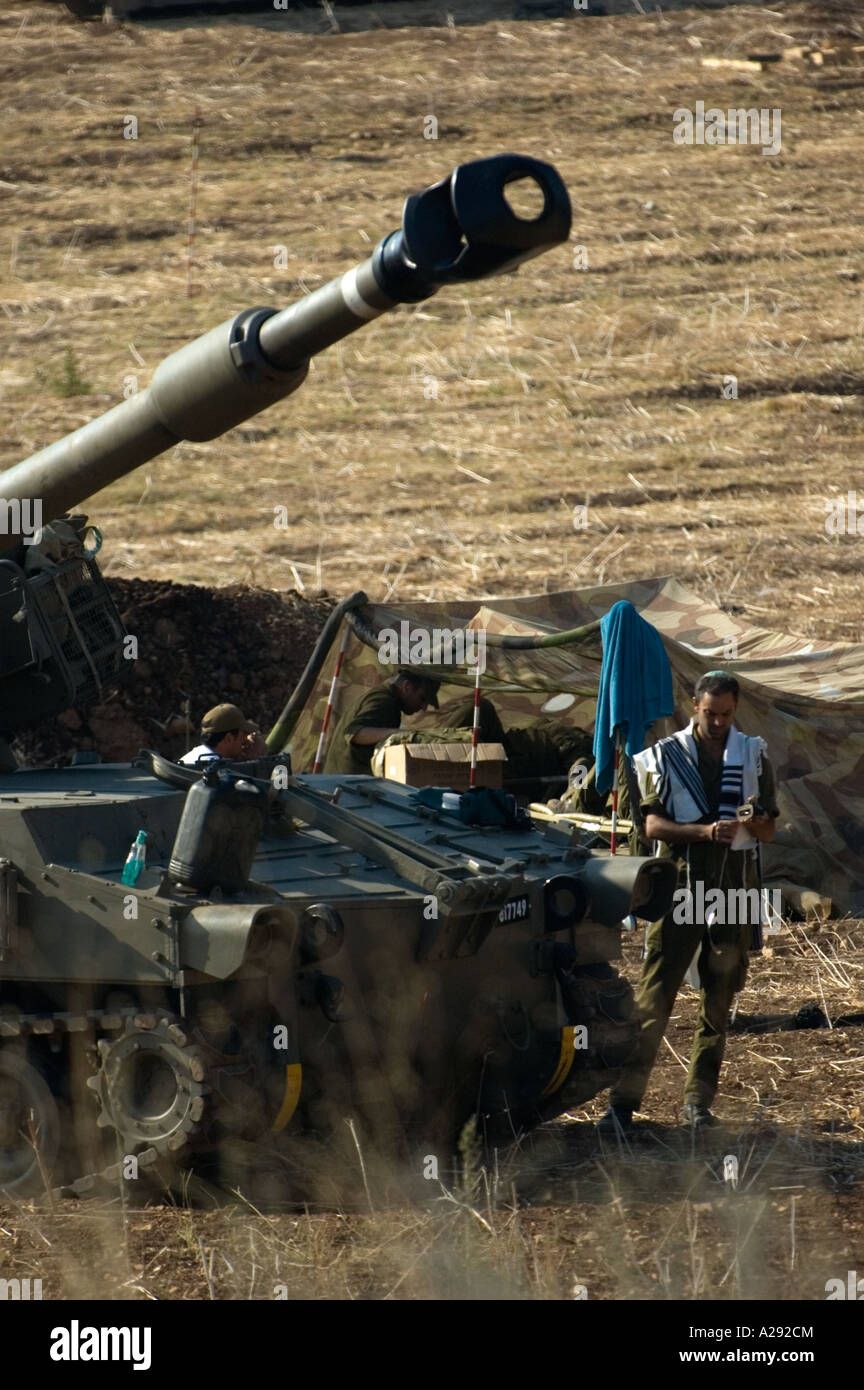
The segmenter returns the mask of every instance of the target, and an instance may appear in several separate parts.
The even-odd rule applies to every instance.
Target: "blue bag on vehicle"
[[[514,796],[497,788],[480,787],[461,792],[435,787],[426,787],[413,792],[415,800],[434,809],[456,816],[464,824],[482,826],[499,826],[513,830],[524,831],[533,828],[530,816],[519,807]]]

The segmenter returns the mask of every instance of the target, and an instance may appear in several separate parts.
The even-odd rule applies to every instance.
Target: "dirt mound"
[[[112,578],[107,580],[128,632],[137,638],[138,651],[127,681],[98,705],[67,710],[48,725],[20,736],[14,747],[21,763],[32,766],[66,763],[76,749],[96,749],[105,761],[128,761],[143,747],[152,747],[172,758],[181,755],[196,739],[202,713],[221,701],[235,702],[266,731],[273,724],[303,668],[334,601],[325,594],[309,600],[292,591],[284,595],[239,584],[217,589],[170,582]]]

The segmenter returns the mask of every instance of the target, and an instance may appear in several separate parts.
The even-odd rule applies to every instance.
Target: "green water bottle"
[[[131,848],[124,865],[121,876],[121,881],[125,886],[135,886],[146,861],[146,831],[140,830]]]

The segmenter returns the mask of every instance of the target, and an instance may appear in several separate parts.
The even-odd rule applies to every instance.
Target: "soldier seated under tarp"
[[[403,715],[410,717],[430,707],[438,709],[437,693],[441,682],[431,677],[408,670],[402,670],[389,680],[372,688],[347,711],[334,730],[326,755],[325,772],[333,773],[369,774],[372,756],[376,746],[400,731]]]
[[[334,731],[326,760],[326,772],[369,774],[375,749],[391,742],[421,741],[470,741],[474,715],[474,694],[451,701],[439,712],[438,691],[442,682],[428,675],[405,669],[388,681],[371,689],[347,712]],[[481,698],[479,714],[479,741],[505,743],[506,735],[495,708],[490,700]],[[430,706],[440,713],[440,726],[433,730],[407,730],[402,727],[402,719],[422,712]]]
[[[474,691],[456,697],[439,708],[438,699],[440,680],[406,669],[390,680],[370,690],[346,714],[334,731],[324,767],[327,772],[370,773],[374,749],[396,742],[470,742],[474,717]],[[507,755],[505,786],[517,782],[538,782],[545,777],[566,777],[566,771],[575,758],[588,752],[591,746],[590,735],[547,718],[528,728],[504,728],[493,701],[481,696],[479,703],[479,742],[502,744]],[[438,712],[436,728],[405,729],[401,723],[403,714],[410,717],[430,706]]]
[[[479,738],[481,742],[501,743],[507,756],[504,777],[505,784],[541,783],[550,778],[565,779],[570,765],[576,758],[586,755],[591,747],[591,738],[584,730],[565,725],[548,716],[540,718],[529,726],[505,728],[492,701],[481,696]],[[439,708],[440,727],[434,731],[436,739],[446,738],[455,741],[470,740],[473,718],[474,692],[455,698]],[[419,741],[430,731],[424,731],[417,736]]]
[[[575,752],[591,740],[584,731],[555,724],[551,720],[546,727],[513,728],[504,730],[490,701],[481,701],[481,722],[484,702],[491,709],[493,717],[480,726],[479,742],[502,744],[507,757],[503,770],[503,785],[525,802],[544,794],[548,780],[564,781],[566,769]],[[472,727],[448,725],[442,728],[398,731],[379,744],[374,751],[371,766],[374,775],[383,775],[383,752],[389,745],[405,743],[471,743]]]

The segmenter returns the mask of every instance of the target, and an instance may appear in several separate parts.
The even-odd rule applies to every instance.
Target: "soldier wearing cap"
[[[326,770],[334,772],[369,774],[375,745],[400,730],[403,713],[409,717],[431,707],[437,710],[440,681],[428,675],[402,669],[390,680],[368,691],[348,713],[334,733]]]
[[[246,718],[236,705],[224,703],[211,709],[203,716],[201,728],[201,742],[182,757],[179,763],[193,766],[219,759],[243,760],[257,758],[267,753],[266,742],[255,724]]]
[[[404,668],[388,681],[370,690],[346,714],[334,732],[327,757],[325,770],[329,773],[371,774],[372,756],[376,746],[400,730],[402,717],[418,714],[428,707],[439,710],[438,696],[441,680],[426,673]],[[507,737],[491,700],[481,698],[479,712],[479,737],[482,742],[501,742],[507,748]],[[441,712],[447,729],[469,729],[474,721],[474,694],[449,703]]]

